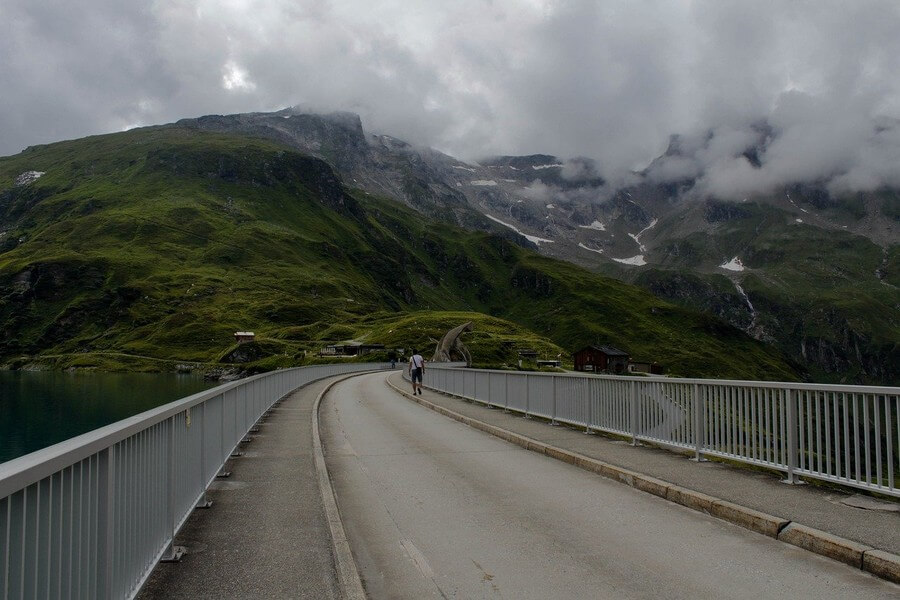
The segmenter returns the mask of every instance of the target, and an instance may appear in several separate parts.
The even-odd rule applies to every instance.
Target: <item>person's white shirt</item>
[[[423,368],[425,360],[420,354],[415,354],[410,357],[410,369],[417,368]]]

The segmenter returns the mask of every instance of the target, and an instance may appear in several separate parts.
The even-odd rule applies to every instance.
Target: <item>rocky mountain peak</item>
[[[272,139],[329,162],[340,171],[352,168],[359,163],[370,160],[368,145],[360,117],[354,113],[340,112],[317,114],[299,112],[295,107],[272,113],[249,113],[229,115],[212,115],[178,121],[175,125],[216,132],[241,134]]]

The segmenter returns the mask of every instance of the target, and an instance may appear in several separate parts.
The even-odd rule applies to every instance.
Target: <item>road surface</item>
[[[900,587],[839,563],[743,529],[513,445],[439,415],[408,400],[386,387],[382,373],[353,378],[336,386],[323,402],[320,415],[326,455],[345,528],[369,598],[495,598],[499,599],[672,598],[794,599],[899,598]]]

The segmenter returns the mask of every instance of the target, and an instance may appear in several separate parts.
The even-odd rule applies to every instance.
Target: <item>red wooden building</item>
[[[629,359],[628,353],[613,347],[604,345],[598,346],[591,345],[574,352],[574,369],[577,371],[584,371],[603,372],[617,374],[625,374]]]

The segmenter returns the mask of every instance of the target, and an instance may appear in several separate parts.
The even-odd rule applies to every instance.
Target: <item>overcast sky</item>
[[[206,114],[276,110],[292,105],[358,112],[366,128],[432,146],[469,161],[488,154],[544,153],[595,158],[604,177],[620,181],[664,151],[672,134],[683,135],[682,154],[657,164],[652,176],[664,181],[692,175],[711,193],[736,196],[794,180],[827,180],[835,190],[858,190],[900,184],[900,2],[896,0],[643,0],[550,1],[542,0],[198,0],[0,0],[0,156],[16,153],[30,145]],[[763,144],[760,167],[739,156],[748,144]]]

